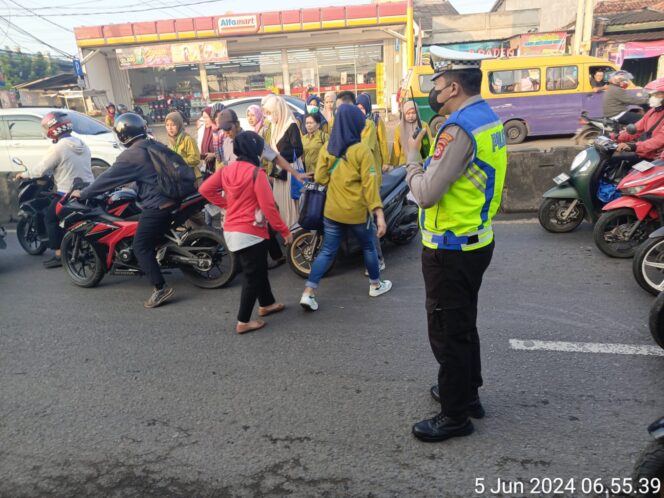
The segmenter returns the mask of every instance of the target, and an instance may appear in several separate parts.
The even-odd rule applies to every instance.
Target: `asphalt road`
[[[479,327],[482,340],[485,382],[481,395],[488,413],[472,436],[439,444],[424,444],[411,437],[410,425],[437,412],[428,392],[437,370],[427,342],[418,242],[405,247],[386,246],[387,277],[395,282],[392,293],[370,300],[361,264],[356,257],[340,261],[319,291],[320,312],[307,315],[296,305],[303,282],[284,266],[270,274],[277,298],[290,305],[285,313],[269,318],[265,330],[240,337],[233,332],[240,288],[238,278],[229,289],[205,291],[194,288],[177,273],[168,277],[177,292],[173,303],[149,312],[141,307],[149,288],[144,278],[107,277],[97,289],[80,289],[71,284],[63,271],[41,269],[40,259],[22,253],[12,232],[8,249],[0,253],[0,497],[140,496],[199,497],[261,496],[471,497],[478,477],[490,486],[524,481],[526,496],[535,478],[575,479],[576,492],[556,496],[581,496],[581,479],[629,477],[636,455],[648,443],[647,424],[664,413],[664,357],[658,355],[646,326],[651,297],[639,288],[631,276],[630,261],[607,259],[594,248],[589,225],[570,235],[551,235],[527,219],[497,225],[497,250],[481,291]],[[654,355],[517,350],[509,340],[530,340],[642,345]]]

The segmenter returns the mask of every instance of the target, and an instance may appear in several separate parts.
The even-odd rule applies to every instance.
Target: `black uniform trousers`
[[[471,251],[436,250],[424,247],[422,255],[422,269],[425,283],[429,341],[434,355],[439,364],[438,382],[443,415],[457,419],[466,418],[468,414],[468,403],[478,397],[478,389],[483,383],[481,371],[480,344],[476,323],[477,317],[478,296],[483,276],[491,261],[494,247],[493,241],[489,246]]]
[[[163,238],[168,231],[172,220],[171,212],[173,208],[172,206],[164,209],[145,209],[141,212],[136,233],[134,237],[133,246],[133,250],[140,268],[148,277],[152,285],[158,288],[164,287],[165,283],[160,267],[156,259],[156,246]]]
[[[59,195],[54,198],[44,211],[43,217],[46,234],[48,238],[48,248],[54,250],[59,250],[60,248],[64,232],[62,228],[59,225],[59,219],[56,213],[57,204],[61,198]]]

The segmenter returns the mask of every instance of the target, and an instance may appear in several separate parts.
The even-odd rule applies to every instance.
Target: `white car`
[[[246,116],[248,107],[252,105],[257,105],[260,107],[261,101],[263,97],[258,96],[256,97],[246,97],[222,101],[226,109],[231,109],[236,112],[243,130],[252,130],[252,127],[248,123]],[[304,101],[298,98],[286,95],[280,95],[284,99],[293,113],[298,122],[302,121],[306,112],[306,105]]]
[[[10,108],[0,110],[0,173],[7,172],[20,172],[22,168],[13,163],[12,159],[16,158],[26,165],[33,165],[39,163],[47,150],[52,144],[51,140],[45,137],[40,124],[43,117],[50,112],[58,111],[66,113],[73,123],[73,135],[78,137],[86,143],[90,149],[92,158],[91,165],[96,175],[110,166],[124,149],[118,142],[113,131],[98,121],[81,113],[71,110],[51,108]]]

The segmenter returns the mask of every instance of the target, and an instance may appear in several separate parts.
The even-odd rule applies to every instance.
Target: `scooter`
[[[583,111],[581,115],[579,122],[581,126],[577,131],[573,139],[577,145],[592,146],[593,142],[600,136],[610,136],[610,133],[620,132],[621,124],[611,118],[601,117],[589,117],[587,111]]]
[[[649,234],[661,225],[664,218],[664,166],[662,162],[653,163],[642,161],[633,166],[633,170],[618,183],[618,189],[622,196],[604,205],[602,214],[595,225],[593,232],[594,240],[598,248],[606,255],[616,258],[628,258],[633,257],[637,246],[647,239]]]
[[[30,255],[41,255],[47,248],[48,237],[44,221],[44,212],[53,199],[57,194],[54,190],[54,184],[52,176],[21,180],[18,188],[19,220],[16,228],[18,241],[23,249]],[[25,167],[19,159],[13,157],[12,161],[18,166]]]
[[[564,233],[573,231],[585,219],[593,223],[599,218],[603,205],[611,199],[605,196],[603,200],[598,197],[600,186],[610,183],[617,183],[627,172],[634,161],[622,161],[614,167],[607,169],[607,164],[614,154],[617,147],[617,143],[605,136],[600,136],[595,140],[594,144],[579,153],[572,162],[569,173],[562,173],[554,178],[555,186],[543,194],[543,200],[538,213],[539,221],[543,228],[550,232],[557,233]]]
[[[385,239],[397,245],[406,245],[415,237],[419,229],[417,223],[418,207],[407,198],[409,190],[406,180],[406,169],[401,167],[384,174],[380,191],[387,228]],[[293,243],[288,247],[287,256],[289,265],[296,274],[303,278],[308,278],[311,267],[323,244],[323,232],[303,230],[298,224],[290,228],[293,235]],[[361,253],[361,247],[354,237],[350,237],[343,242],[339,254],[346,255]]]
[[[637,249],[634,255],[632,266],[633,275],[638,284],[645,290],[654,295],[664,292],[664,227],[660,227],[651,233],[646,241],[641,244]],[[662,340],[661,346],[664,347],[664,331],[661,332]],[[662,317],[664,321],[664,314]]]

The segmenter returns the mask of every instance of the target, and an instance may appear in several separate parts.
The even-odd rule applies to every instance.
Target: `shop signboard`
[[[238,15],[224,16],[217,18],[216,23],[217,31],[220,36],[230,36],[244,34],[254,34],[258,32],[259,26],[258,15]]]
[[[567,32],[554,32],[550,33],[534,33],[524,34],[520,36],[519,56],[529,55],[527,56],[540,55],[550,55],[565,54],[566,50],[567,36]]]
[[[226,42],[222,41],[210,41],[142,46],[122,49],[116,49],[117,58],[121,69],[128,69],[172,66],[176,64],[211,62],[225,62],[229,60]]]
[[[465,52],[491,55],[495,57],[512,57],[517,56],[516,49],[510,47],[508,43],[500,40],[490,40],[488,41],[472,42],[440,45],[453,50]],[[422,64],[427,65],[429,64],[429,57],[430,47],[422,47]]]

